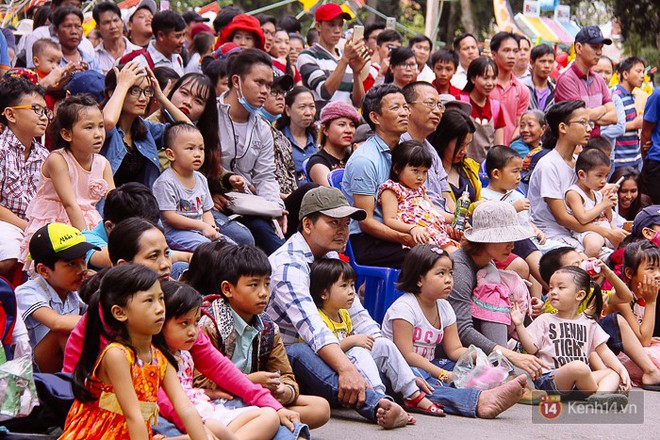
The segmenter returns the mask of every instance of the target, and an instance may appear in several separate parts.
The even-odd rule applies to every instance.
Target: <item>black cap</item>
[[[585,26],[578,32],[575,38],[575,43],[600,44],[612,45],[612,39],[604,38],[602,32],[598,26]]]
[[[275,75],[273,83],[273,88],[277,87],[278,88],[286,92],[287,92],[292,88],[294,84],[294,80],[292,76],[287,74],[282,75]]]
[[[182,16],[187,25],[193,22],[208,22],[210,18],[206,18],[199,14],[193,10],[190,10],[183,13]]]

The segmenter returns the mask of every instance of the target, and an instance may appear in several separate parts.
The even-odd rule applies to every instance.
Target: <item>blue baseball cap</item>
[[[104,92],[105,88],[105,77],[99,72],[92,70],[88,70],[76,73],[75,73],[70,81],[67,85],[66,90],[69,91],[71,95],[91,94],[98,103],[101,103],[105,98]]]
[[[597,26],[585,26],[577,33],[575,39],[575,43],[598,44],[612,45],[612,40],[608,38],[604,38],[601,29]]]
[[[660,225],[660,205],[650,205],[640,211],[635,217],[631,234],[636,237],[642,237],[642,230],[645,228],[651,228],[655,225]]]

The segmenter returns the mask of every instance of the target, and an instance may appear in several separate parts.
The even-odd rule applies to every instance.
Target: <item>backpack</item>
[[[118,64],[125,64],[131,61],[140,56],[144,56],[150,69],[153,71],[155,67],[153,60],[150,54],[147,49],[142,48],[133,51],[121,57]]]

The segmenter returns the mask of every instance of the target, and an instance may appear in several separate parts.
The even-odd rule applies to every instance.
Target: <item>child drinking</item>
[[[265,254],[255,246],[232,246],[219,242],[201,245],[194,253],[189,270],[186,274],[186,282],[203,294],[212,302],[201,322],[202,330],[220,352],[228,356],[250,381],[267,389],[272,396],[289,409],[278,415],[299,413],[300,423],[296,423],[293,432],[283,423],[276,437],[290,438],[309,437],[309,431],[306,425],[313,429],[322,426],[329,420],[330,412],[328,402],[320,397],[301,395],[284,347],[277,325],[263,312],[270,293],[268,287],[271,267]],[[195,385],[206,389],[207,395],[214,396],[221,391],[205,375],[198,374],[195,378]],[[250,332],[253,328],[262,330],[251,335],[250,344],[257,346],[259,350],[245,351],[240,344],[240,333]],[[226,405],[239,408],[240,399],[233,399]]]
[[[28,245],[33,232],[48,223],[57,222],[68,224],[79,230],[92,229],[103,220],[96,208],[96,203],[115,187],[109,162],[99,154],[105,139],[105,133],[102,114],[97,103],[91,95],[80,95],[68,98],[60,106],[52,130],[55,149],[45,161],[41,171],[42,179],[39,189],[27,208],[26,215],[29,219],[22,247],[21,262],[27,262]]]
[[[655,337],[656,333],[656,306],[658,293],[660,289],[660,248],[649,241],[643,240],[631,244],[627,246],[624,253],[622,275],[630,287],[634,296],[634,301],[630,304],[619,304],[614,307],[626,319],[644,348],[645,352],[650,356],[656,366],[660,367],[660,345]],[[621,356],[622,361],[630,373],[633,383],[640,384],[644,372],[629,359]]]
[[[406,361],[396,347],[389,339],[381,337],[375,338],[354,331],[348,310],[352,305],[356,295],[355,288],[356,274],[349,264],[338,259],[320,259],[313,264],[310,279],[310,293],[324,322],[339,340],[341,349],[345,352],[370,385],[377,392],[385,395],[385,386],[380,377],[381,372],[389,378],[393,390],[403,395],[406,411],[443,417],[442,405],[433,404],[418,387],[413,373],[409,375],[404,374]]]
[[[254,405],[236,409],[227,408],[218,400],[212,402],[203,389],[193,387],[194,363],[189,350],[197,339],[201,314],[202,296],[192,287],[173,281],[162,282],[165,304],[165,313],[166,319],[162,333],[168,348],[178,361],[178,377],[185,392],[197,410],[206,426],[216,437],[224,439],[234,439],[255,438],[269,440],[275,433],[279,425],[277,414],[272,408],[259,408]],[[180,420],[169,405],[161,408],[165,418],[172,419],[180,430],[184,428]]]
[[[420,245],[413,248],[405,258],[398,280],[397,287],[405,293],[392,304],[385,314],[382,329],[383,335],[392,340],[415,373],[429,382],[434,388],[447,387],[451,377],[448,370],[453,370],[455,363],[466,350],[459,339],[454,310],[446,299],[453,289],[453,263],[446,251],[434,245]],[[521,396],[525,380],[524,375],[520,378],[488,391],[460,390],[467,393],[477,393],[478,400],[490,394],[497,394],[501,400],[497,411],[486,411],[478,405],[476,413],[468,413],[462,405],[446,405],[445,409],[448,413],[474,417],[491,418],[515,404]],[[436,354],[436,349],[440,344],[448,359],[440,359]]]
[[[411,235],[417,244],[434,244],[452,252],[457,249],[458,244],[450,238],[446,230],[445,217],[436,209],[426,193],[425,184],[429,169],[432,165],[433,159],[426,147],[420,142],[412,140],[400,143],[392,153],[392,166],[389,180],[382,184],[379,190],[378,200],[382,206],[384,222],[387,226],[399,232]]]
[[[73,374],[73,388],[76,399],[68,414],[61,439],[85,439],[152,438],[151,425],[157,420],[158,410],[156,399],[158,390],[162,386],[173,404],[191,439],[204,440],[208,438],[197,412],[190,402],[178,381],[175,369],[168,361],[171,356],[164,345],[153,337],[161,331],[165,318],[163,295],[157,273],[141,265],[128,264],[109,269],[101,281],[100,288],[91,297],[84,343],[82,354]],[[98,344],[102,334],[112,342],[101,351]]]
[[[600,191],[606,186],[610,168],[610,158],[599,150],[594,148],[584,151],[578,156],[575,167],[577,182],[566,189],[565,198],[568,213],[583,225],[591,224],[613,229],[617,229],[613,221],[613,208],[617,202],[617,194],[611,191],[606,198]],[[593,231],[579,232],[572,231],[573,236],[584,248],[584,252],[587,257],[597,257],[603,252],[602,248],[606,246],[610,251],[604,253],[609,254],[613,248],[612,243],[601,235]]]
[[[179,123],[168,128],[165,135],[166,154],[171,164],[154,182],[153,191],[159,205],[168,243],[172,249],[183,251],[194,251],[200,244],[219,239],[220,235],[211,211],[214,203],[209,190],[207,179],[198,171],[204,162],[204,140],[200,131],[193,124]]]
[[[542,314],[526,328],[523,324],[525,316],[514,304],[510,313],[523,348],[529,353],[537,356],[543,367],[543,375],[535,381],[536,388],[550,393],[565,395],[577,390],[594,402],[625,406],[628,398],[622,394],[615,394],[621,385],[626,390],[630,388],[630,378],[626,369],[607,346],[608,335],[598,324],[596,320],[583,314],[578,314],[578,308],[587,300],[590,290],[594,290],[595,316],[599,316],[602,308],[602,300],[600,288],[592,283],[590,277],[583,269],[572,266],[566,266],[555,272],[550,279],[550,290],[549,295],[551,303],[557,310],[557,314]],[[589,355],[595,351],[607,368],[591,372],[589,362]]]

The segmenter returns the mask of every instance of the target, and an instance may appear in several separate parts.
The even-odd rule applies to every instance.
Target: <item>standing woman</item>
[[[143,117],[152,97],[156,98],[162,108],[168,111],[176,122],[190,122],[187,116],[171,103],[163,93],[152,71],[148,68],[144,68],[135,62],[130,62],[119,68],[115,67],[107,73],[105,85],[106,102],[103,106],[104,125],[107,134],[105,143],[101,153],[107,158],[111,165],[116,186],[135,181],[141,183],[150,188],[160,173],[157,150],[163,146],[163,139],[167,124],[147,122]]]
[[[467,156],[468,146],[472,141],[476,128],[470,117],[465,113],[455,108],[446,110],[438,127],[427,139],[436,150],[447,173],[451,191],[451,198],[446,200],[448,212],[454,212],[457,200],[467,187],[470,198],[470,202],[473,203],[481,199],[481,191],[482,185],[478,175],[479,169],[479,164]]]
[[[273,60],[273,65],[284,74],[291,75],[295,84],[302,84],[302,79],[299,73],[295,67],[295,62],[292,61],[289,55],[291,50],[289,33],[285,29],[278,28],[274,35],[272,44],[269,52]]]
[[[404,47],[396,47],[391,50],[390,55],[390,66],[384,81],[386,83],[392,83],[401,88],[416,80],[418,72],[418,66],[414,52],[410,48]]]
[[[417,34],[409,40],[409,46],[415,55],[415,58],[417,62],[417,69],[418,73],[416,81],[423,81],[431,83],[435,80],[435,74],[432,68],[428,64],[433,44],[430,38],[422,34]]]
[[[312,92],[304,86],[296,86],[288,92],[285,98],[285,106],[283,115],[276,123],[276,128],[280,130],[291,143],[295,170],[298,182],[302,182],[306,181],[303,169],[303,162],[317,152],[315,120],[316,108]]]
[[[357,127],[360,122],[360,116],[352,105],[343,102],[335,101],[325,106],[322,110],[320,116],[321,127],[319,137],[320,150],[312,156],[307,165],[307,171],[311,181],[323,186],[329,186],[328,175],[333,169],[344,168],[351,153],[351,148]]]

